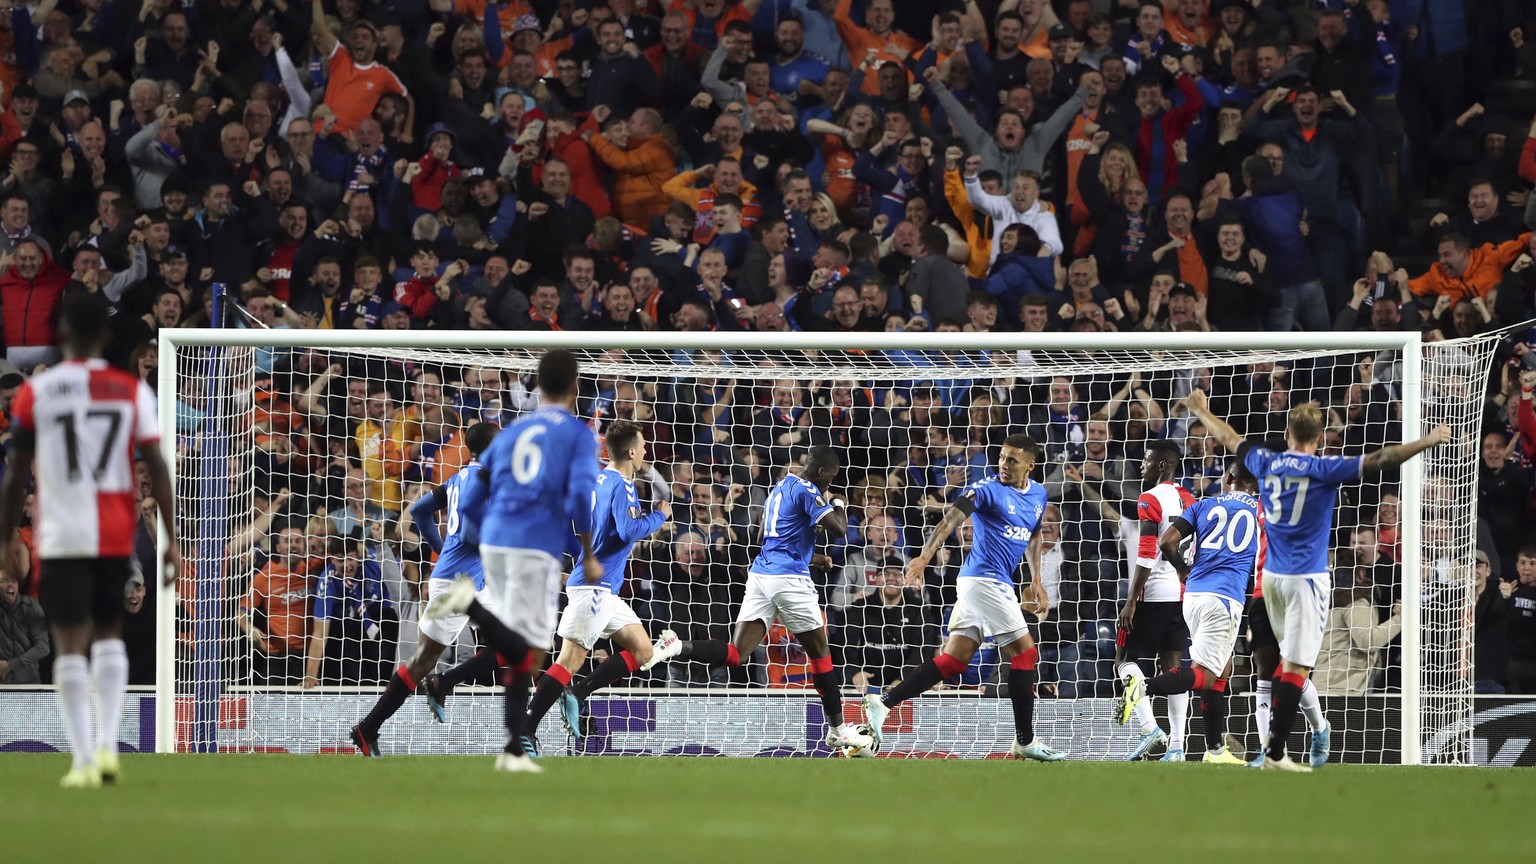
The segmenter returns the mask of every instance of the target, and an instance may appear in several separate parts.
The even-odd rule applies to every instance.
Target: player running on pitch
[[[481,531],[481,554],[492,611],[477,601],[474,581],[462,577],[430,602],[421,618],[428,621],[464,613],[479,626],[485,639],[500,655],[498,665],[510,667],[504,678],[508,739],[495,770],[519,773],[542,773],[527,751],[526,708],[533,673],[551,646],[562,572],[559,557],[578,543],[584,555],[582,573],[588,584],[599,584],[604,574],[591,546],[591,508],[598,470],[596,438],[590,428],[572,414],[578,390],[578,363],[574,353],[554,348],[541,357],[536,374],[541,406],[503,430],[482,455],[484,482],[471,486],[487,495]]]
[[[964,488],[945,513],[919,554],[908,563],[907,584],[920,584],[930,560],[953,532],[968,518],[973,518],[973,542],[957,577],[957,600],[949,618],[950,636],[942,653],[903,674],[901,682],[883,696],[864,696],[864,714],[877,745],[883,737],[883,724],[891,709],[963,671],[986,637],[993,637],[1002,655],[1011,661],[1007,680],[1017,732],[1010,751],[1016,758],[1058,762],[1067,755],[1033,736],[1033,717],[1039,653],[1022,614],[1026,610],[1044,620],[1050,607],[1041,577],[1041,536],[1037,531],[1047,503],[1046,488],[1028,479],[1037,459],[1038,445],[1026,434],[1013,434],[1004,439],[996,473]],[[1026,588],[1033,599],[1020,602],[1013,576],[1022,560],[1028,563],[1030,582]]]
[[[1145,687],[1146,679],[1137,661],[1148,656],[1155,658],[1160,672],[1178,670],[1189,635],[1180,604],[1181,591],[1174,564],[1159,548],[1158,539],[1194,500],[1192,494],[1176,482],[1182,459],[1180,448],[1171,441],[1159,440],[1149,443],[1142,464],[1142,479],[1149,487],[1138,499],[1139,546],[1134,575],[1128,596],[1118,620],[1115,667],[1124,687],[1114,706],[1114,721],[1124,726],[1134,714],[1143,735],[1127,760],[1140,760],[1158,745],[1168,745],[1162,761],[1184,761],[1189,701],[1188,692],[1167,693],[1170,733],[1166,733],[1158,726]]]
[[[537,752],[537,729],[546,712],[558,701],[566,728],[577,740],[581,740],[580,705],[595,691],[635,672],[652,657],[652,643],[637,615],[619,595],[628,559],[634,544],[658,530],[673,515],[669,501],[659,501],[651,513],[642,513],[633,476],[645,464],[646,442],[638,425],[619,419],[609,424],[604,435],[611,463],[598,476],[592,511],[593,547],[605,574],[599,584],[588,583],[583,576],[580,558],[566,584],[567,602],[556,633],[562,638],[561,654],[540,680],[530,702],[525,726]],[[585,678],[571,682],[599,639],[611,639],[620,649]]]
[[[1313,769],[1290,760],[1285,748],[1309,676],[1320,650],[1331,589],[1327,556],[1330,545],[1338,486],[1368,473],[1376,473],[1399,465],[1421,452],[1451,440],[1449,427],[1441,425],[1429,435],[1410,443],[1385,447],[1359,457],[1317,456],[1324,430],[1324,414],[1311,402],[1290,410],[1285,431],[1289,449],[1279,452],[1244,441],[1231,426],[1211,414],[1205,393],[1196,389],[1186,401],[1191,412],[1206,424],[1208,431],[1259,479],[1268,530],[1268,549],[1263,577],[1264,605],[1279,642],[1280,663],[1274,679],[1272,717],[1262,768],[1306,773]],[[1330,729],[1326,726],[1313,734],[1312,765],[1326,763]]]
[[[746,590],[731,643],[717,640],[690,642],[679,640],[673,631],[664,631],[655,645],[651,660],[643,669],[674,658],[703,662],[713,666],[739,666],[761,643],[775,617],[795,636],[809,658],[813,685],[820,696],[829,729],[825,744],[834,750],[847,748],[860,752],[868,750],[873,741],[843,721],[841,686],[831,658],[823,614],[810,573],[817,529],[830,536],[841,536],[847,529],[846,505],[840,498],[827,499],[827,491],[842,466],[837,452],[827,445],[811,447],[800,473],[788,475],[773,488],[764,503],[763,546],[749,568]]]
[[[464,439],[472,460],[441,485],[410,506],[410,515],[423,540],[439,555],[427,585],[429,598],[448,591],[456,577],[466,576],[474,582],[477,598],[487,603],[479,546],[479,523],[483,515],[484,496],[470,492],[472,486],[483,483],[480,456],[500,430],[491,423],[476,423],[467,430]],[[446,648],[455,643],[468,622],[467,614],[420,621],[418,647],[411,659],[397,668],[383,693],[368,714],[348,732],[351,741],[365,757],[379,757],[378,736],[382,724],[394,715],[421,681],[433,716],[438,723],[447,722],[442,685],[426,686],[429,674]],[[494,667],[494,654],[487,659],[479,655],[452,671],[461,680]],[[439,534],[435,515],[447,510],[446,538]]]

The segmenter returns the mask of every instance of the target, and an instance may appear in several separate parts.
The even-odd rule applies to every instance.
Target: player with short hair
[[[1254,728],[1259,731],[1260,747],[1248,767],[1262,767],[1271,721],[1271,709],[1274,678],[1279,672],[1280,646],[1269,619],[1263,593],[1262,569],[1255,576],[1253,591],[1246,610],[1248,621],[1247,640],[1255,673],[1254,702]],[[1314,683],[1308,678],[1303,686],[1299,706],[1308,728],[1309,764],[1316,769],[1326,763],[1329,753],[1331,730],[1321,707],[1320,697]],[[1267,438],[1262,444],[1273,452],[1283,452],[1288,446],[1284,435]]]
[[[794,635],[809,659],[813,685],[820,696],[829,729],[825,744],[834,750],[848,748],[858,752],[867,751],[873,743],[870,737],[844,722],[840,684],[830,653],[825,618],[809,571],[820,557],[814,554],[816,530],[836,538],[847,531],[846,503],[840,498],[827,498],[828,489],[842,467],[838,452],[826,444],[810,447],[799,474],[788,474],[776,484],[763,503],[763,546],[749,568],[745,594],[730,644],[721,640],[681,641],[671,629],[660,634],[647,667],[672,659],[694,660],[714,666],[737,666],[761,644],[775,618]]]
[[[559,656],[540,679],[530,703],[525,727],[537,748],[536,732],[543,717],[558,700],[563,721],[572,736],[581,740],[580,705],[595,691],[633,673],[652,658],[652,642],[638,616],[619,595],[630,553],[635,543],[657,531],[673,515],[669,501],[658,501],[651,513],[642,513],[633,477],[646,463],[646,442],[640,427],[631,421],[614,420],[604,432],[610,464],[598,474],[592,505],[593,548],[602,566],[603,576],[599,584],[588,583],[580,573],[583,562],[579,557],[566,585],[567,602],[556,631],[563,641]],[[620,649],[587,676],[573,683],[572,679],[599,639],[611,639]]]
[[[1174,565],[1158,547],[1158,539],[1194,500],[1193,495],[1176,482],[1184,454],[1172,441],[1156,440],[1148,444],[1141,468],[1142,479],[1149,487],[1137,498],[1139,541],[1136,565],[1129,593],[1118,619],[1115,667],[1124,687],[1114,706],[1114,721],[1124,726],[1134,714],[1143,734],[1127,760],[1138,761],[1160,744],[1168,747],[1161,761],[1184,762],[1189,699],[1187,691],[1167,694],[1170,731],[1166,734],[1158,725],[1145,689],[1146,679],[1137,661],[1154,656],[1162,673],[1178,669],[1190,635],[1181,611],[1181,588]]]
[[[16,538],[26,496],[25,477],[35,475],[38,553],[41,560],[41,601],[52,627],[55,651],[54,674],[63,722],[72,755],[72,769],[60,780],[64,788],[96,787],[119,779],[118,735],[130,666],[121,633],[126,589],[134,570],[133,553],[139,513],[136,492],[134,454],[145,463],[162,527],[167,533],[162,577],[168,586],[181,576],[183,564],[178,548],[173,487],[161,452],[155,395],[142,380],[100,359],[111,337],[106,307],[84,294],[66,298],[59,311],[57,334],[67,360],[21,384],[11,407],[12,439],[0,500],[1,561],[15,562],[25,555]],[[92,732],[91,695],[94,680],[99,724]]]
[[[1256,496],[1258,481],[1242,463],[1234,461],[1223,475],[1223,494],[1192,503],[1163,533],[1157,542],[1165,560],[1170,562],[1184,586],[1183,615],[1191,635],[1191,667],[1167,671],[1146,681],[1146,692],[1155,696],[1199,691],[1206,746],[1203,763],[1244,765],[1244,760],[1229,752],[1224,740],[1227,727],[1227,679],[1249,582],[1264,565],[1265,543],[1263,511]],[[1180,547],[1191,536],[1193,563],[1187,563]]]
[[[573,414],[578,391],[578,363],[574,353],[554,348],[543,355],[536,369],[540,406],[505,429],[482,454],[483,482],[469,487],[487,495],[480,534],[482,563],[494,613],[477,600],[473,579],[460,577],[449,590],[430,600],[422,620],[465,614],[480,626],[486,641],[499,652],[498,665],[510,667],[504,678],[508,740],[495,765],[497,771],[542,773],[527,751],[526,710],[533,672],[551,647],[562,573],[559,556],[579,548],[584,555],[582,570],[587,584],[599,584],[604,572],[592,549],[591,503],[598,471],[596,438],[591,429]]]
[[[1029,479],[1040,448],[1027,434],[1013,434],[1003,440],[997,472],[965,487],[928,538],[921,552],[907,564],[907,585],[920,585],[929,562],[947,539],[967,518],[973,519],[973,542],[957,576],[957,598],[948,622],[950,635],[943,652],[902,675],[902,680],[884,696],[869,694],[863,698],[864,714],[877,745],[883,738],[883,724],[891,709],[964,671],[986,637],[993,637],[1002,655],[1011,661],[1007,682],[1017,731],[1010,752],[1016,758],[1058,762],[1067,755],[1033,736],[1033,718],[1039,653],[1022,612],[1028,611],[1043,620],[1050,610],[1041,568],[1042,540],[1039,528],[1047,503],[1046,487]],[[1021,602],[1013,577],[1021,562],[1027,562],[1031,581],[1026,587],[1034,599]]]
[[[488,602],[479,549],[479,524],[483,514],[484,496],[467,491],[480,483],[484,468],[478,459],[500,431],[496,425],[482,422],[471,425],[463,437],[472,459],[442,485],[436,487],[410,506],[409,513],[421,536],[438,557],[428,581],[428,598],[447,592],[457,577],[466,576],[474,582],[478,599]],[[382,724],[395,714],[421,681],[433,717],[438,723],[447,722],[442,683],[427,688],[425,680],[446,648],[456,642],[468,622],[467,614],[420,621],[418,647],[411,659],[397,668],[383,693],[368,714],[348,732],[350,739],[364,756],[379,757],[378,736]],[[494,653],[482,652],[452,671],[457,681],[494,668]],[[447,510],[446,537],[439,534],[435,514]]]
[[[1451,440],[1449,427],[1441,425],[1428,435],[1410,443],[1388,446],[1357,457],[1317,456],[1325,428],[1323,411],[1312,402],[1292,408],[1287,419],[1286,436],[1288,448],[1282,452],[1244,441],[1231,426],[1211,414],[1205,392],[1196,389],[1186,401],[1191,412],[1206,424],[1208,431],[1260,480],[1269,542],[1263,578],[1264,605],[1279,642],[1279,665],[1274,679],[1272,717],[1261,768],[1305,773],[1327,762],[1331,728],[1325,724],[1314,732],[1309,767],[1293,762],[1285,747],[1311,670],[1320,651],[1331,589],[1327,556],[1331,543],[1333,516],[1339,485],[1368,473],[1376,473],[1399,465],[1421,452]]]

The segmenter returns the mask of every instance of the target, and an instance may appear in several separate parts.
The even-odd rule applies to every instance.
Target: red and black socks
[[[1270,735],[1266,752],[1269,757],[1277,761],[1285,758],[1287,742],[1299,709],[1302,692],[1307,680],[1306,676],[1298,673],[1281,672],[1275,677],[1272,692],[1272,698]]]
[[[892,707],[924,693],[946,679],[958,675],[965,669],[967,664],[946,653],[941,653],[935,658],[925,661],[905,675],[899,684],[886,694],[883,700],[886,705]]]
[[[1033,716],[1038,678],[1037,666],[1039,655],[1038,647],[1031,648],[1011,658],[1007,680],[1014,717],[1017,742],[1027,745],[1034,741]]]

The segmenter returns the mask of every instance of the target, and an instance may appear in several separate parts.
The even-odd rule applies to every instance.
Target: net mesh
[[[1482,408],[1489,394],[1491,366],[1496,338],[1428,344],[1424,346],[1421,409],[1426,430],[1442,423],[1452,430],[1452,444],[1426,452],[1423,458],[1404,468],[1418,472],[1422,485],[1421,517],[1422,552],[1419,606],[1422,663],[1416,689],[1422,741],[1420,761],[1431,764],[1472,764],[1471,748],[1473,611],[1476,594],[1474,559],[1483,525],[1476,508],[1480,445],[1484,420]]]
[[[1342,489],[1333,532],[1336,602],[1316,680],[1333,727],[1335,758],[1359,762],[1399,761],[1405,706],[1415,706],[1427,761],[1465,761],[1479,404],[1493,341],[1426,344],[1421,368],[1405,368],[1401,351],[1252,350],[848,351],[583,350],[580,414],[599,431],[616,417],[637,421],[647,438],[651,467],[636,478],[643,502],[674,501],[674,518],[635,549],[622,593],[652,635],[667,627],[687,638],[729,638],[769,488],[814,443],[839,447],[845,468],[836,488],[850,503],[849,534],[821,547],[836,565],[816,578],[850,705],[864,689],[888,685],[939,648],[970,530],[963,525],[915,591],[899,589],[896,576],[961,487],[991,472],[1003,436],[1023,430],[1044,446],[1035,476],[1049,491],[1043,570],[1053,612],[1033,626],[1042,654],[1037,733],[1076,758],[1122,759],[1138,733],[1110,722],[1116,623],[1134,565],[1141,454],[1153,438],[1173,439],[1186,453],[1179,481],[1198,497],[1217,491],[1225,453],[1182,405],[1194,386],[1210,393],[1214,411],[1251,439],[1282,433],[1287,409],[1310,399],[1329,409],[1324,454],[1353,454],[1418,435],[1403,428],[1405,385],[1421,383],[1424,424],[1450,423],[1457,441],[1404,468],[1423,477],[1423,513],[1406,511],[1398,473],[1374,475]],[[313,347],[279,349],[178,344],[174,351],[178,431],[176,469],[194,581],[178,589],[176,749],[344,751],[347,728],[366,712],[395,665],[412,653],[432,555],[401,511],[468,461],[462,431],[476,420],[506,424],[537,403],[531,379],[540,351],[514,348],[332,348],[318,332]],[[821,754],[822,721],[803,652],[778,626],[745,668],[727,671],[673,662],[592,699],[587,753]],[[999,653],[988,644],[958,680],[898,711],[885,746],[895,754],[981,756],[1005,752],[1013,734]],[[451,699],[449,724],[434,724],[424,706],[410,702],[383,730],[385,753],[493,752],[501,746],[499,697],[472,686]],[[1243,750],[1259,745],[1251,718],[1252,667],[1239,640],[1230,729]],[[1418,702],[1405,700],[1398,603],[1419,605],[1419,675],[1405,683]],[[1418,519],[1426,542],[1421,592],[1404,594],[1402,524]],[[1190,717],[1186,749],[1196,759],[1203,748],[1198,716]],[[475,632],[467,629],[442,666],[473,652]],[[546,750],[565,735],[545,720]]]

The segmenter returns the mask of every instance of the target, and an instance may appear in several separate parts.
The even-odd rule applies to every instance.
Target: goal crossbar
[[[160,422],[167,431],[161,446],[177,480],[177,401],[177,351],[192,348],[338,349],[365,352],[444,352],[461,361],[469,351],[482,362],[496,362],[495,351],[527,352],[545,349],[663,351],[827,352],[833,359],[808,363],[803,371],[844,368],[836,359],[841,352],[939,352],[956,355],[984,352],[1067,352],[1077,369],[1099,354],[1106,365],[1135,357],[1131,365],[1155,364],[1162,351],[1172,356],[1203,357],[1208,364],[1226,366],[1252,362],[1281,353],[1293,357],[1354,352],[1400,352],[1403,364],[1403,439],[1411,440],[1422,434],[1424,345],[1418,332],[1284,333],[1251,332],[1193,333],[1132,332],[1086,340],[1081,333],[877,333],[637,332],[481,332],[326,330],[183,329],[162,331],[159,337]],[[157,749],[167,753],[176,749],[175,587],[163,585],[156,611],[159,643]],[[1407,602],[1403,631],[1402,758],[1406,765],[1429,761],[1420,746],[1426,732],[1418,705],[1421,678],[1417,603]],[[1403,597],[1418,597],[1421,588],[1422,544],[1418,518],[1404,518],[1402,547]],[[1422,471],[1403,471],[1401,489],[1404,514],[1419,514],[1423,495]],[[1050,374],[1054,364],[1048,360],[1029,371],[1015,365],[1003,370],[1004,374]],[[918,370],[903,367],[902,377],[936,377],[943,369]],[[531,355],[524,354],[518,365],[526,365]],[[161,530],[161,552],[167,535]]]

